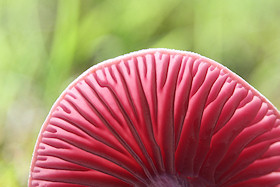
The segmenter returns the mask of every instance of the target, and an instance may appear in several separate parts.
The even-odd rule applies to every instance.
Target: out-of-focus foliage
[[[255,87],[273,103],[279,108],[280,104],[280,0],[236,0],[232,1],[214,0],[191,0],[187,1],[173,0],[49,0],[0,0],[0,174],[0,186],[26,186],[27,182],[30,162],[34,145],[41,125],[55,100],[71,81],[88,68],[101,61],[133,51],[145,48],[171,48],[196,52],[222,63],[241,76]]]

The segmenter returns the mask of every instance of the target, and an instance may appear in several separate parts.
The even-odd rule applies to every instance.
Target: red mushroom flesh
[[[218,63],[194,53],[164,49],[150,49],[136,52],[103,62],[89,69],[74,81],[62,94],[54,104],[42,128],[37,141],[32,161],[29,182],[29,186],[162,186],[220,186],[224,187],[263,186],[275,186],[280,185],[280,115],[276,108],[257,91],[242,79]]]

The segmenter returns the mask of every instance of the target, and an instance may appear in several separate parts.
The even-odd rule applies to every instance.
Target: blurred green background
[[[222,0],[191,0],[187,1],[171,0],[28,0],[0,0],[0,186],[27,186],[29,167],[34,145],[41,126],[55,100],[66,87],[71,82],[84,71],[98,62],[133,51],[145,48],[171,48],[195,52],[213,59],[223,64],[238,74],[251,84],[270,100],[276,107],[280,108],[280,0],[234,0],[230,1]]]

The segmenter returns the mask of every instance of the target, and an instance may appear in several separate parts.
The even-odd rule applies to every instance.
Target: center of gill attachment
[[[175,175],[159,175],[161,176],[156,176],[152,179],[150,184],[147,186],[152,187],[206,187],[206,184],[201,179],[197,178],[187,177],[183,177]]]

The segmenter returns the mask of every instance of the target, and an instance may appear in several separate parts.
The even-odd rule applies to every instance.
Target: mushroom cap
[[[252,186],[275,186],[280,185],[280,115],[276,108],[263,96],[241,78],[217,62],[194,53],[167,49],[149,49],[135,52],[109,60],[103,62],[90,68],[80,76],[62,93],[53,106],[40,131],[34,151],[31,166],[29,181],[29,186],[162,186],[221,186],[225,187]]]

